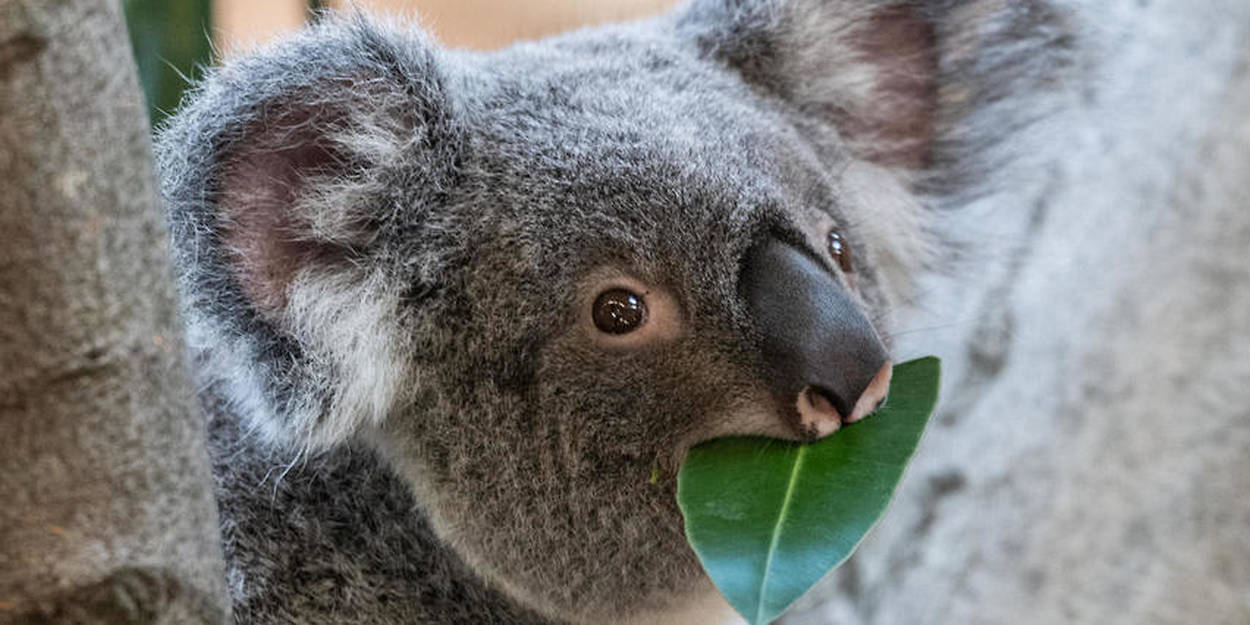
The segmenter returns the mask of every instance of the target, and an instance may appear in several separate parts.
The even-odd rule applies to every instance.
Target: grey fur
[[[213,449],[236,612],[243,622],[661,622],[715,597],[683,537],[672,478],[689,444],[733,432],[777,433],[760,423],[762,388],[751,323],[736,292],[740,258],[755,240],[769,232],[803,244],[807,222],[832,218],[856,247],[858,295],[880,328],[941,245],[932,211],[986,188],[968,183],[1009,153],[995,140],[1036,115],[1040,105],[1014,107],[1001,96],[1047,86],[1064,53],[1064,20],[1042,2],[706,1],[654,20],[584,31],[487,54],[440,51],[415,31],[363,19],[333,20],[212,72],[160,135],[158,150],[186,313],[214,432]],[[671,290],[682,304],[686,332],[664,348],[622,353],[599,349],[574,328],[586,281],[610,269]],[[865,55],[857,44],[885,13],[932,34],[931,58]],[[888,110],[922,111],[934,133],[904,138],[872,116],[876,97]],[[283,222],[253,241],[249,211],[285,210]],[[897,93],[877,91],[888,79],[905,81]]]

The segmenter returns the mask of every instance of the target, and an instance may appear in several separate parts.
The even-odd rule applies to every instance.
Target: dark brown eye
[[[853,271],[852,253],[849,242],[844,239],[838,230],[832,228],[828,235],[827,245],[830,255],[839,266],[843,272],[848,274]]]
[[[598,329],[605,333],[617,335],[630,332],[640,327],[646,321],[647,313],[646,307],[642,298],[633,292],[618,288],[606,291],[598,296],[594,302],[592,314],[593,320]]]

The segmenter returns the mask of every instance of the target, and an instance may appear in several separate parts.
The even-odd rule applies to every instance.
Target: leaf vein
[[[786,521],[795,487],[808,447],[804,445],[799,447],[795,457],[787,487],[773,531],[761,581],[757,604],[757,613],[753,623],[759,625],[764,615],[765,595],[769,580],[773,561],[777,548],[782,528]]]

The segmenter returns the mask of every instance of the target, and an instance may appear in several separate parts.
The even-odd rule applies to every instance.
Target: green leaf
[[[125,16],[139,75],[149,107],[150,121],[155,128],[179,103],[183,92],[211,60],[211,46],[208,35],[212,30],[210,19],[210,0],[183,0],[175,3],[164,0],[125,0],[123,4]]]
[[[766,438],[725,438],[693,447],[678,476],[678,502],[685,518],[686,535],[710,578],[737,611],[752,625],[768,624],[832,569],[846,560],[883,513],[917,445],[937,398],[940,366],[937,357],[926,357],[895,366],[887,404],[872,416],[813,444],[802,444]]]

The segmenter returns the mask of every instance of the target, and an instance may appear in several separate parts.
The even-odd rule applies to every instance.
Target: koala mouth
[[[729,417],[720,421],[707,431],[692,432],[680,440],[670,460],[674,475],[686,458],[691,447],[710,440],[734,436],[758,436],[803,442],[812,442],[833,434],[844,426],[868,417],[885,404],[893,371],[891,362],[886,360],[865,386],[853,404],[849,406],[834,393],[815,385],[805,386],[789,405],[774,401],[771,397],[758,397],[729,412]],[[657,461],[657,467],[662,467],[665,463]],[[771,411],[767,406],[776,406]]]
[[[854,423],[867,417],[885,404],[892,375],[892,363],[887,360],[873,377],[848,411],[847,406],[836,394],[816,386],[809,386],[799,393],[796,402],[799,418],[799,426],[802,431],[812,433],[815,440],[831,434],[846,424]]]

